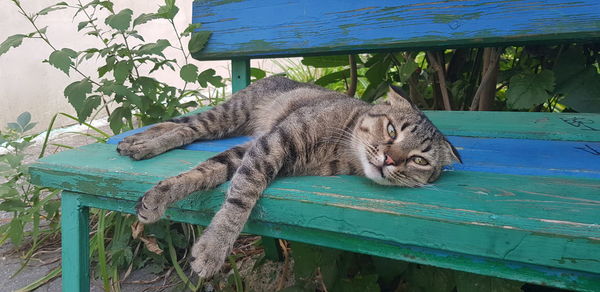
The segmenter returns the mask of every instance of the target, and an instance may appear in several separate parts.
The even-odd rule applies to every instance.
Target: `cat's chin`
[[[381,170],[373,165],[367,162],[368,163],[362,163],[364,173],[366,177],[378,184],[383,185],[395,185],[381,175]]]

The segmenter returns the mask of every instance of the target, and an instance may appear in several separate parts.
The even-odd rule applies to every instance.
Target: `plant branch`
[[[356,55],[349,55],[350,75],[350,83],[347,89],[346,94],[350,96],[354,96],[356,92],[357,84],[357,70]]]
[[[434,52],[428,51],[427,54],[431,62],[433,67],[437,74],[440,85],[440,89],[442,96],[444,107],[444,109],[448,111],[452,110],[450,103],[450,100],[446,83],[445,73],[436,55]]]
[[[473,98],[470,108],[471,112],[479,109],[480,101],[481,97],[488,86],[490,86],[491,82],[497,78],[493,78],[495,70],[496,70],[500,55],[502,50],[501,49],[489,48],[490,52],[489,62],[486,69],[481,82]]]
[[[131,48],[128,43],[127,37],[124,32],[121,32],[121,34],[124,40],[127,50],[129,59],[131,62],[134,69],[136,73],[136,77],[140,78],[139,77],[140,75],[138,69],[138,68],[135,63],[135,62],[131,53]]]
[[[180,46],[177,49],[181,50],[182,53],[184,58],[185,64],[188,64],[188,59],[189,55],[187,54],[186,53],[183,44],[181,40],[181,37],[174,23],[173,19],[169,19],[169,21],[175,33]]]

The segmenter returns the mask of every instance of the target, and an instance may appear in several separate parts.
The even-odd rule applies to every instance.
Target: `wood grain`
[[[252,220],[276,225],[289,225],[386,241],[492,258],[580,271],[600,272],[600,216],[600,180],[594,179],[504,175],[463,171],[446,172],[434,186],[415,189],[379,186],[364,178],[347,176],[335,177],[298,177],[277,179],[266,191],[252,215]],[[206,159],[215,153],[199,151],[175,150],[146,161],[135,161],[117,155],[113,145],[93,144],[76,150],[63,152],[43,159],[31,167],[33,179],[38,184],[79,192],[134,201],[160,180],[191,168],[199,161]],[[178,208],[195,211],[208,221],[221,204],[226,185],[215,190],[197,194],[177,204]]]
[[[203,24],[201,29],[214,32],[205,49],[193,57],[201,60],[243,57],[257,58],[295,56],[314,54],[336,54],[388,50],[407,50],[472,46],[497,46],[501,45],[560,42],[579,40],[596,40],[600,38],[600,1],[586,0],[569,2],[558,0],[491,0],[479,1],[461,0],[449,1],[385,0],[346,1],[342,0],[322,1],[251,0],[231,1],[194,1],[193,22]]]

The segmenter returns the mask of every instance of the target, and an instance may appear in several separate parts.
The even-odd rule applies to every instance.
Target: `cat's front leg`
[[[156,125],[143,132],[126,137],[117,145],[117,151],[120,155],[129,156],[136,160],[148,159],[172,149],[178,147],[191,143],[196,139],[198,135],[196,130],[185,124],[169,122],[164,122]]]
[[[170,178],[164,180],[160,182],[141,197],[136,206],[136,211],[139,221],[143,223],[152,223],[158,221],[164,213],[169,204],[179,200],[196,191],[211,189],[223,183],[231,178],[236,170],[241,164],[243,156],[250,144],[250,142],[227,150],[203,162],[191,170]]]
[[[286,151],[278,135],[261,136],[245,155],[241,165],[233,176],[232,181],[227,193],[226,199],[221,208],[213,218],[210,224],[192,248],[192,268],[203,278],[211,277],[220,270],[235,241],[241,232],[253,208],[263,191],[281,169]]]

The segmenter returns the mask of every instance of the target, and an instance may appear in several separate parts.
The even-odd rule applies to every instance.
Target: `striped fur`
[[[226,151],[200,164],[192,170],[162,181],[143,196],[136,207],[139,220],[144,223],[155,222],[162,216],[168,205],[196,191],[210,189],[231,179],[225,202],[192,250],[192,267],[202,277],[210,277],[220,268],[262,192],[279,175],[330,175],[349,174],[365,176],[380,184],[415,187],[430,183],[439,177],[442,166],[461,160],[457,152],[428,119],[396,90],[391,90],[386,103],[373,105],[312,85],[295,82],[282,77],[270,77],[259,81],[238,92],[228,101],[208,111],[189,117],[181,117],[155,126],[144,132],[126,138],[116,147],[119,153],[137,160],[150,158],[166,151],[196,141],[243,135],[254,135],[256,140]]]

